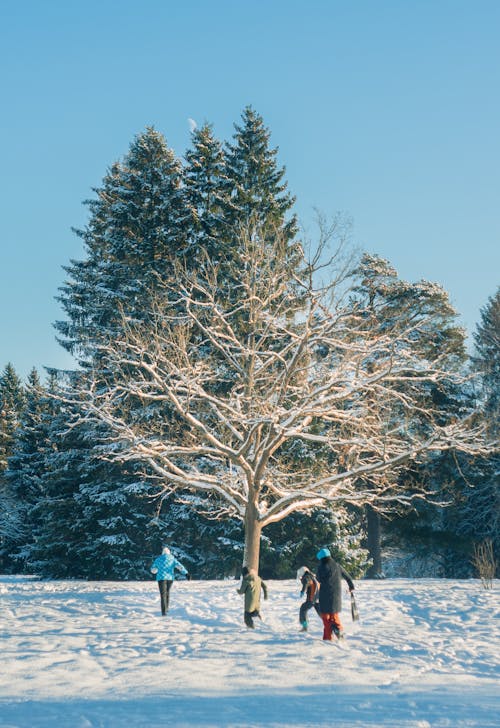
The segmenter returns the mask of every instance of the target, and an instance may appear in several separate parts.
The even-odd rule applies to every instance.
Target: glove
[[[186,580],[190,581],[191,579],[191,575],[188,571],[185,575]]]

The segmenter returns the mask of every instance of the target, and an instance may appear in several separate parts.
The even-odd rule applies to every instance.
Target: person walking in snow
[[[151,573],[155,574],[160,593],[161,601],[161,612],[164,617],[167,614],[169,606],[170,590],[175,577],[175,568],[185,575],[189,579],[189,574],[185,568],[171,553],[170,549],[164,545],[161,555],[155,559],[151,567]]]
[[[319,596],[319,608],[324,627],[323,640],[332,640],[332,633],[339,639],[343,637],[343,627],[339,617],[342,606],[341,581],[342,577],[347,582],[351,595],[354,590],[354,584],[348,573],[338,564],[334,561],[328,548],[321,548],[316,555],[320,563],[316,575],[318,581],[320,585]]]
[[[302,631],[307,631],[308,627],[307,613],[313,607],[321,617],[318,602],[319,584],[314,574],[305,566],[301,566],[297,572],[297,576],[302,586],[300,594],[301,597],[305,596],[305,601],[301,604],[299,612],[299,621],[302,627]]]
[[[262,589],[266,601],[268,594],[267,586],[257,574],[246,566],[242,567],[242,581],[241,586],[237,590],[238,594],[244,595],[244,622],[247,627],[253,629],[254,627],[253,617],[257,617],[261,618],[260,611],[260,593]]]

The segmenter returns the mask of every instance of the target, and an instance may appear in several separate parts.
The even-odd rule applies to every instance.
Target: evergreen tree
[[[207,124],[194,131],[192,135],[192,147],[185,155],[186,163],[183,176],[186,202],[189,212],[189,257],[191,261],[198,261],[201,251],[213,262],[224,260],[230,253],[230,244],[234,241],[228,241],[225,237],[226,224],[225,217],[228,205],[227,181],[224,151],[220,142],[214,137],[212,127]]]
[[[469,458],[461,460],[460,474],[468,486],[462,489],[462,498],[458,505],[456,517],[456,528],[458,533],[470,540],[470,557],[474,545],[486,540],[491,540],[498,569],[500,569],[500,449],[498,445],[500,430],[500,287],[494,296],[490,297],[486,305],[481,311],[481,317],[474,335],[475,351],[472,361],[475,369],[479,375],[478,400],[483,404],[489,433],[493,441],[497,443],[496,451],[487,457],[473,459]]]
[[[500,565],[500,454],[498,448],[489,455],[475,458],[458,453],[453,456],[442,456],[431,473],[435,481],[438,476],[450,483],[449,496],[451,504],[444,512],[441,527],[446,539],[446,552],[444,562],[444,575],[451,577],[474,575],[472,560],[474,546],[486,540],[491,540],[497,565]],[[474,404],[482,405],[489,435],[492,441],[498,443],[500,412],[500,288],[481,311],[481,317],[474,335],[475,351],[472,357],[472,365],[478,377],[476,391],[463,391],[460,396],[464,406],[472,409]]]
[[[17,521],[16,516],[16,503],[9,489],[6,477],[8,461],[14,449],[16,436],[20,423],[25,405],[25,395],[22,383],[12,364],[8,363],[0,376],[0,567],[7,572],[11,567],[11,562],[8,556],[10,538],[15,534]]]
[[[12,452],[16,431],[19,426],[20,420],[25,407],[25,394],[23,385],[12,364],[8,363],[0,376],[0,475],[6,470],[9,458]]]
[[[194,578],[213,579],[239,576],[244,546],[244,537],[241,524],[232,518],[222,521],[214,520],[213,513],[204,508],[197,512],[198,500],[186,492],[180,491],[174,495],[162,496],[158,503],[158,509],[155,521],[159,538],[157,542],[157,550],[164,543],[171,544],[178,557]]]
[[[488,303],[481,311],[481,317],[474,335],[474,339],[476,350],[473,359],[473,363],[481,378],[481,397],[485,404],[493,437],[498,437],[500,422],[500,287],[494,296],[490,297]]]
[[[142,474],[131,464],[125,468],[95,458],[85,473],[81,472],[78,491],[74,496],[78,514],[78,531],[86,534],[79,551],[82,576],[91,579],[141,579],[150,578],[149,568],[151,556],[158,541],[158,529],[154,517],[154,505],[148,495],[149,487]],[[97,442],[105,441],[104,433],[95,432]]]
[[[294,578],[299,567],[305,565],[314,572],[318,566],[315,555],[320,547],[327,546],[336,560],[355,578],[363,576],[368,566],[368,552],[361,544],[362,533],[359,522],[358,514],[353,509],[338,508],[334,510],[330,508],[314,509],[309,513],[300,513],[284,521],[274,524],[263,534],[260,567],[260,573],[266,578]]]
[[[73,262],[67,269],[69,280],[61,290],[60,299],[68,319],[56,323],[62,345],[75,355],[85,367],[98,361],[99,387],[113,387],[116,383],[101,354],[102,343],[122,334],[122,315],[133,321],[144,321],[151,315],[150,298],[158,281],[172,278],[173,262],[188,250],[188,213],[182,187],[182,169],[179,161],[167,146],[164,137],[152,128],[135,138],[123,161],[114,164],[96,192],[97,198],[87,202],[91,215],[89,223],[83,231],[76,231],[85,243],[86,260]],[[128,468],[107,462],[100,457],[103,444],[109,436],[104,426],[93,430],[83,422],[67,435],[55,425],[54,436],[59,438],[57,451],[53,454],[44,510],[49,515],[43,542],[36,555],[37,562],[44,573],[58,567],[58,575],[68,574],[98,578],[136,578],[144,576],[144,549],[148,534],[145,525],[151,518],[154,508],[150,501],[140,498],[141,487],[132,464]],[[72,553],[78,553],[78,560],[69,557],[61,547],[65,538],[72,544]],[[65,521],[61,528],[65,535],[63,540],[56,538],[57,520]],[[138,416],[141,410],[140,403],[136,403]],[[73,381],[84,374],[73,374]]]
[[[77,427],[67,431],[67,423],[73,409],[61,402],[56,402],[55,411],[48,429],[48,438],[51,444],[50,450],[45,454],[44,468],[41,478],[41,496],[33,507],[32,517],[40,524],[36,537],[24,548],[27,570],[48,578],[83,578],[80,559],[80,550],[88,535],[80,527],[81,513],[77,507],[76,497],[82,476],[93,462],[89,455],[89,448],[80,435]]]
[[[100,434],[81,424],[68,430],[67,424],[73,413],[67,404],[58,399],[57,385],[54,379],[50,386],[50,396],[39,399],[38,410],[41,414],[31,428],[26,425],[21,429],[17,449],[10,461],[8,474],[10,487],[16,498],[18,516],[24,522],[13,541],[13,557],[18,569],[50,578],[79,578],[102,579],[144,578],[146,554],[150,548],[146,543],[149,533],[143,522],[151,519],[144,515],[145,503],[137,495],[138,487],[131,489],[121,469],[95,457],[91,446],[99,443]]]
[[[383,440],[383,429],[399,428],[404,438],[417,429],[425,431],[429,428],[426,419],[419,413],[433,410],[436,422],[444,422],[452,415],[457,416],[465,414],[452,373],[461,370],[465,361],[464,331],[456,324],[457,315],[443,289],[436,285],[423,281],[413,284],[401,281],[396,272],[388,262],[378,257],[364,254],[355,273],[360,279],[354,299],[354,306],[361,305],[365,313],[367,336],[374,339],[383,337],[385,330],[395,322],[406,322],[409,327],[412,350],[435,364],[436,368],[444,367],[451,373],[448,378],[440,380],[439,386],[429,382],[423,385],[415,377],[415,382],[409,381],[401,391],[401,406],[396,406],[393,400],[389,408],[381,397],[377,397],[378,416],[372,423],[374,430],[381,429],[380,435]],[[382,554],[382,528],[381,509],[376,503],[366,505],[366,543],[373,562],[367,575],[374,578],[383,577]],[[418,392],[421,408],[408,412],[405,407],[406,395],[412,390]],[[413,464],[403,477],[411,492],[413,481],[416,485],[415,469],[420,469]],[[368,361],[365,365],[368,371],[374,371],[376,361]],[[428,504],[422,507],[422,513],[435,512]],[[435,480],[432,488],[437,497],[440,488]],[[400,524],[405,511],[398,507]],[[433,455],[429,459],[434,462],[440,457]],[[411,321],[415,324],[411,333]],[[396,477],[389,473],[388,479]],[[365,487],[371,484],[367,481]]]
[[[276,159],[278,150],[269,148],[270,133],[260,116],[249,106],[243,110],[241,125],[235,125],[235,134],[232,143],[227,144],[226,163],[229,206],[226,214],[230,234],[241,234],[244,230],[251,238],[252,230],[268,230],[270,235],[280,234],[287,245],[293,241],[297,232],[297,221],[295,215],[289,215],[295,200],[287,190],[287,183],[283,181],[285,169],[278,167]]]
[[[98,198],[86,202],[91,214],[87,228],[75,232],[83,239],[87,256],[84,261],[73,261],[66,269],[70,280],[62,287],[59,299],[67,315],[67,320],[55,323],[62,345],[73,354],[83,359],[84,363],[96,356],[98,343],[118,333],[121,312],[140,320],[149,315],[145,303],[158,278],[172,276],[172,260],[181,255],[187,246],[185,231],[188,215],[181,186],[182,174],[180,162],[168,147],[162,135],[150,128],[135,139],[123,161],[114,164],[104,179],[102,187],[94,190]]]
[[[412,512],[401,514],[389,524],[387,537],[390,546],[403,546],[405,566],[409,574],[442,576],[452,578],[466,578],[474,575],[472,560],[474,545],[488,539],[492,541],[497,559],[500,563],[500,481],[500,459],[498,453],[474,458],[462,453],[446,453],[433,455],[421,466],[408,471],[405,475],[408,481],[423,481],[448,504],[444,509],[429,504],[416,503]],[[498,434],[498,401],[500,362],[500,291],[481,312],[481,320],[474,335],[476,349],[472,362],[478,376],[475,393],[470,387],[458,389],[450,385],[446,391],[433,392],[436,402],[441,409],[454,412],[458,418],[478,405],[476,400],[483,404],[490,436],[494,441]],[[414,571],[419,564],[420,572]]]
[[[5,538],[3,546],[4,562],[18,568],[23,565],[25,549],[36,537],[38,524],[33,517],[33,508],[43,494],[42,482],[48,445],[47,435],[48,421],[53,404],[52,400],[47,399],[37,371],[33,368],[28,377],[28,385],[26,389],[25,406],[17,431],[11,455],[8,461],[8,468],[5,473],[6,490],[12,504],[8,521],[3,523],[2,528]]]

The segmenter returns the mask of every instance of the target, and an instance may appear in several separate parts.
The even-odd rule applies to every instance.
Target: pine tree
[[[228,143],[226,151],[226,163],[229,206],[227,212],[228,227],[232,235],[240,235],[245,230],[250,238],[254,229],[268,230],[271,235],[281,234],[285,245],[291,244],[297,234],[297,221],[295,215],[288,216],[296,199],[287,191],[287,183],[283,181],[285,169],[278,167],[276,159],[278,150],[269,148],[270,133],[260,116],[249,106],[243,110],[241,125],[235,125],[235,134],[232,143]]]
[[[263,535],[260,568],[261,575],[267,578],[294,578],[299,567],[305,565],[314,572],[317,565],[315,555],[320,547],[327,546],[335,559],[355,578],[363,576],[368,566],[368,552],[361,544],[362,531],[360,527],[358,514],[353,509],[339,508],[314,509],[309,513],[300,513],[289,519],[272,525]]]
[[[36,537],[38,523],[33,517],[33,508],[43,494],[42,479],[45,468],[45,461],[48,445],[47,434],[48,422],[53,405],[53,401],[46,397],[37,370],[33,368],[28,377],[28,385],[26,389],[25,408],[20,420],[5,476],[6,490],[12,504],[8,521],[1,524],[5,538],[3,546],[4,560],[17,568],[23,567],[25,549]]]
[[[450,371],[450,377],[446,380],[442,379],[437,387],[430,383],[421,386],[417,377],[415,383],[409,382],[401,391],[401,408],[393,403],[388,407],[382,398],[378,398],[378,416],[373,423],[375,430],[382,425],[381,437],[383,438],[383,428],[400,428],[403,436],[417,428],[425,431],[427,427],[426,418],[422,418],[417,408],[411,412],[405,411],[404,402],[408,391],[417,389],[422,412],[430,409],[436,413],[442,412],[442,422],[454,412],[457,417],[461,411],[460,397],[453,382],[453,374],[462,368],[465,360],[464,331],[456,324],[457,314],[449,302],[447,295],[440,286],[423,281],[414,284],[401,281],[390,264],[377,256],[365,254],[355,272],[360,280],[356,288],[355,305],[361,305],[365,312],[367,336],[375,339],[384,335],[384,331],[396,321],[409,324],[413,321],[415,326],[410,335],[413,352],[418,351],[422,357]],[[374,578],[383,577],[382,554],[382,529],[381,510],[376,503],[366,505],[366,542],[372,561],[368,576]],[[414,465],[403,477],[411,490],[410,470],[416,470]],[[364,363],[368,371],[375,369],[376,362],[370,361]],[[426,505],[421,509],[427,513],[433,509]],[[435,493],[438,487],[435,481],[433,487]],[[432,462],[440,456],[431,456]],[[395,477],[389,473],[388,478]]]
[[[25,393],[22,383],[15,370],[12,364],[8,363],[0,377],[0,474],[6,470],[9,458],[11,454],[15,437],[16,431],[19,426],[20,420],[25,407]]]
[[[475,458],[458,453],[452,457],[443,455],[431,471],[431,477],[443,479],[451,484],[449,495],[452,504],[444,511],[442,525],[448,544],[444,575],[452,577],[474,575],[472,561],[474,546],[490,539],[498,566],[500,564],[500,454],[498,448],[489,455]],[[462,391],[456,399],[460,401],[462,407],[471,409],[475,403],[483,410],[487,428],[491,440],[498,443],[500,412],[500,288],[481,311],[481,318],[474,333],[475,351],[472,357],[472,366],[476,376],[475,392],[470,389]]]
[[[66,269],[70,280],[62,287],[59,299],[67,315],[67,320],[55,323],[62,345],[73,354],[82,358],[84,363],[96,356],[96,348],[100,341],[116,334],[121,312],[140,321],[149,314],[145,303],[158,278],[172,276],[172,261],[181,255],[187,246],[185,232],[187,213],[181,186],[182,172],[180,162],[168,147],[162,135],[150,128],[137,136],[123,162],[114,164],[104,179],[102,187],[94,190],[98,198],[86,202],[91,214],[87,228],[75,232],[83,239],[87,256],[84,261],[73,261]]]
[[[469,538],[471,545],[469,553],[471,558],[473,546],[487,540],[491,540],[498,570],[500,567],[500,449],[498,445],[500,430],[500,287],[494,296],[490,297],[486,305],[481,311],[481,317],[474,334],[475,352],[472,358],[473,367],[479,375],[479,385],[477,395],[484,408],[489,433],[493,441],[497,443],[496,451],[487,457],[463,460],[460,475],[465,478],[468,487],[462,489],[462,499],[457,508],[456,521],[457,532]]]
[[[40,486],[41,496],[33,507],[32,517],[39,525],[36,535],[24,549],[27,570],[48,578],[83,578],[79,557],[81,547],[89,535],[80,528],[81,513],[77,506],[76,498],[83,472],[87,471],[92,460],[89,456],[88,446],[79,435],[78,428],[67,431],[67,423],[73,409],[60,401],[54,400],[54,412],[48,427],[48,439],[52,445],[46,453]]]
[[[500,287],[494,296],[490,297],[487,304],[481,311],[481,318],[474,335],[474,339],[476,350],[473,359],[473,363],[481,378],[481,397],[485,403],[493,436],[497,437],[499,432],[500,414]]]
[[[10,540],[16,532],[18,523],[17,516],[17,504],[10,490],[6,476],[9,459],[14,451],[16,438],[26,404],[25,391],[21,381],[12,364],[8,363],[0,376],[0,566],[6,571],[11,568],[11,561],[8,555]]]
[[[15,440],[25,406],[25,394],[23,385],[12,364],[8,363],[0,376],[0,567],[7,572],[11,567],[11,562],[8,555],[10,539],[16,531],[16,503],[9,489],[6,477],[8,461],[12,454],[15,444]]]
[[[151,555],[155,552],[158,539],[158,529],[154,517],[154,505],[148,495],[149,488],[142,474],[132,465],[126,468],[119,468],[115,465],[94,459],[85,473],[81,473],[78,491],[74,496],[79,517],[78,531],[84,531],[86,538],[79,548],[82,576],[91,579],[141,580],[150,577],[149,568]],[[99,433],[95,433],[99,442]]]
[[[452,578],[466,578],[474,575],[472,561],[474,544],[490,539],[493,543],[497,561],[500,561],[499,527],[500,523],[500,461],[498,453],[474,458],[462,453],[435,454],[419,466],[407,471],[404,476],[408,482],[424,482],[448,505],[443,509],[429,504],[417,503],[411,513],[400,514],[388,527],[390,542],[403,546],[407,553],[413,552],[413,558],[406,556],[406,568],[415,569],[411,561],[420,563],[421,575],[434,575]],[[445,390],[433,391],[434,403],[443,411],[452,412],[458,418],[482,403],[490,435],[494,441],[498,431],[498,402],[500,335],[500,322],[499,291],[482,311],[481,320],[474,335],[477,349],[471,360],[476,373],[475,392],[471,386],[458,388],[451,385]]]
[[[224,232],[226,228],[225,216],[228,205],[226,168],[224,151],[220,142],[214,137],[212,127],[206,123],[203,127],[194,131],[192,135],[192,148],[188,150],[185,156],[186,162],[183,175],[186,203],[189,210],[189,259],[192,264],[199,260],[200,253],[206,254],[210,260],[214,262],[223,260],[230,255],[230,245],[233,241],[225,239]]]
[[[145,321],[151,315],[150,298],[158,281],[172,279],[174,261],[185,254],[189,246],[187,233],[189,218],[182,187],[182,169],[179,161],[168,147],[163,136],[151,128],[136,137],[123,161],[113,165],[96,192],[97,198],[86,202],[92,215],[85,229],[77,232],[85,243],[86,259],[74,262],[66,269],[70,279],[61,290],[60,299],[68,319],[56,323],[62,345],[75,355],[85,367],[99,362],[99,387],[114,386],[113,372],[108,370],[101,354],[101,344],[122,333],[122,315],[133,321]],[[91,429],[83,424],[59,438],[57,450],[51,457],[51,475],[47,485],[47,498],[43,507],[47,515],[43,542],[52,556],[46,556],[40,548],[35,556],[40,569],[45,573],[57,567],[59,576],[79,570],[72,575],[115,578],[144,577],[144,550],[149,531],[145,527],[155,511],[151,502],[140,497],[140,487],[132,465],[127,468],[101,460],[101,449],[108,436],[105,428]],[[61,545],[64,539],[72,544],[72,553],[78,553],[78,560],[68,557]],[[65,534],[63,540],[57,538],[56,532],[58,519]],[[54,437],[58,437],[59,427],[55,424]],[[141,406],[137,402],[137,413],[141,417]],[[73,381],[85,374],[73,374]]]
[[[72,413],[67,404],[58,399],[57,385],[54,379],[49,387],[50,395],[39,399],[38,407],[39,416],[31,429],[26,422],[22,428],[16,450],[9,462],[8,481],[15,498],[18,520],[22,522],[10,544],[15,565],[25,572],[52,578],[78,578],[103,579],[145,578],[145,539],[148,535],[141,512],[146,510],[144,502],[138,497],[139,515],[134,509],[137,487],[132,496],[125,488],[127,484],[122,470],[96,458],[90,449],[90,441],[99,442],[99,434],[82,425],[68,430],[67,423]]]

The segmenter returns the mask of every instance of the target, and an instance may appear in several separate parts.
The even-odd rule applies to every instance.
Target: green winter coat
[[[239,594],[244,594],[244,610],[247,612],[260,611],[260,592],[262,588],[264,595],[264,599],[267,599],[267,585],[261,580],[260,576],[250,573],[243,577],[241,587],[237,590]]]

